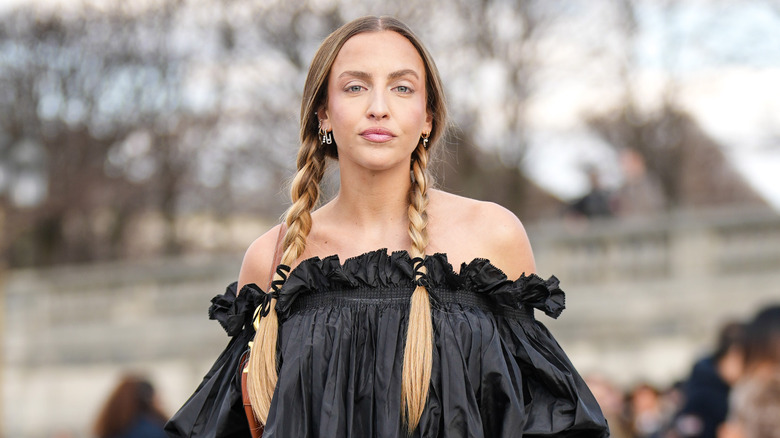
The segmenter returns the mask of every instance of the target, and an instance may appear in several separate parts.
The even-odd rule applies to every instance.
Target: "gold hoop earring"
[[[424,149],[428,149],[428,145],[429,137],[430,133],[421,133],[421,136],[423,144]]]

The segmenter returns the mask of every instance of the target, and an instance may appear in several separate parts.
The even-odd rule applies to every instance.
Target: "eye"
[[[364,87],[360,85],[350,85],[345,88],[345,91],[351,93],[355,93],[359,92],[364,89]]]
[[[411,87],[403,85],[398,85],[400,86],[395,87],[395,90],[403,94],[409,94],[413,93],[413,91]]]

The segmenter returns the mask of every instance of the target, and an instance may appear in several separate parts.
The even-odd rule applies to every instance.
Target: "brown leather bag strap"
[[[248,376],[248,370],[249,350],[241,357],[241,380],[242,396],[244,408],[247,418],[252,438],[261,438],[264,430],[264,425],[255,417],[249,397],[247,380]],[[266,291],[270,293],[271,284],[275,271],[281,260],[282,253],[281,249],[284,236],[286,232],[286,223],[281,223],[276,242],[274,256],[269,275],[269,280]]]
[[[241,359],[241,367],[243,371],[241,373],[241,383],[243,404],[249,427],[252,438],[261,438],[263,433],[264,427],[256,418],[249,398],[247,382],[248,375],[248,371],[246,367],[249,357],[249,351],[246,351]]]

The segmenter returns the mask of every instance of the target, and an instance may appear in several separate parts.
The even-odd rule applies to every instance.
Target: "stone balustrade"
[[[558,321],[537,315],[554,333],[583,374],[599,373],[626,387],[645,380],[662,386],[684,377],[692,361],[709,347],[719,326],[729,319],[750,317],[761,305],[780,302],[780,220],[775,212],[740,210],[585,223],[561,221],[528,227],[541,275],[558,275],[567,294],[567,309]],[[207,302],[237,276],[241,255],[192,257],[8,272],[3,290],[3,436],[36,438],[62,433],[85,438],[99,408],[123,371],[143,372],[155,382],[166,409],[172,413],[190,394],[228,340],[217,323],[206,320]]]
[[[760,210],[738,210],[701,213],[680,213],[659,217],[589,223],[555,223],[528,229],[541,273],[553,273],[562,280],[562,287],[567,293],[567,309],[558,321],[539,317],[553,331],[582,373],[600,373],[625,386],[645,381],[663,386],[685,377],[692,362],[710,348],[720,327],[728,321],[748,319],[760,308],[770,303],[780,304],[780,217],[776,212]]]

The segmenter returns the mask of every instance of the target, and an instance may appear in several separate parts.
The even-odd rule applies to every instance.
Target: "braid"
[[[404,351],[402,385],[402,405],[409,432],[413,431],[419,423],[427,399],[432,367],[433,334],[430,302],[427,289],[421,285],[417,285],[411,297],[410,312]],[[412,155],[412,168],[413,182],[410,192],[410,204],[408,209],[409,225],[409,234],[412,241],[411,258],[425,258],[425,250],[428,244],[427,220],[428,190],[430,179],[427,168],[428,154],[421,141]],[[423,266],[416,271],[417,280],[427,272]]]
[[[408,210],[408,215],[410,223],[409,228],[409,232],[412,242],[412,257],[424,257],[425,249],[428,244],[427,221],[428,190],[430,177],[427,167],[428,161],[428,151],[420,145],[412,155],[412,168],[413,182],[410,192],[410,204]]]
[[[291,197],[293,202],[286,215],[287,230],[282,242],[282,251],[281,264],[291,266],[305,250],[306,240],[312,225],[311,212],[319,199],[321,191],[319,184],[324,174],[326,162],[324,152],[319,146],[316,138],[305,140],[297,158],[298,170],[292,184]],[[248,390],[251,403],[256,416],[263,424],[266,422],[278,376],[276,360],[279,323],[275,308],[276,300],[272,298],[269,314],[255,321],[256,333],[250,355],[249,363]],[[282,280],[279,273],[274,273],[273,281]]]

